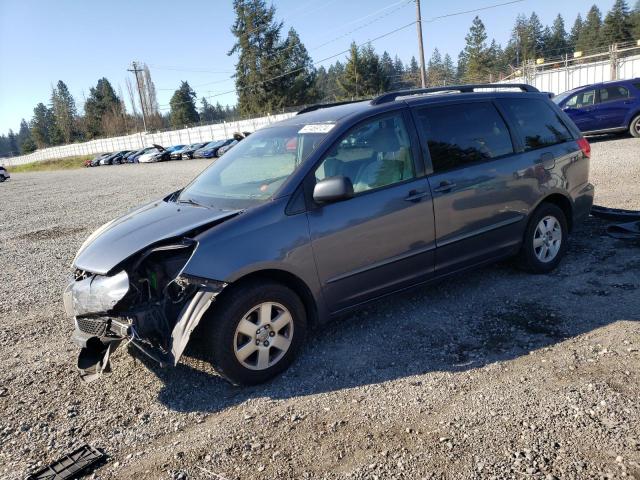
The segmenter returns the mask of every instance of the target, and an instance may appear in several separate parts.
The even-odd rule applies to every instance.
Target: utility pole
[[[426,75],[425,62],[423,42],[422,31],[422,24],[421,15],[420,0],[416,0],[416,20],[418,39],[419,54],[420,58],[421,70],[421,82],[422,88],[426,88]]]
[[[139,79],[138,73],[144,71],[138,68],[136,63],[134,60],[132,63],[132,69],[126,70],[135,74],[141,107],[143,119],[143,124],[144,130],[146,133],[147,129],[146,116],[145,108],[142,96],[141,85]]]

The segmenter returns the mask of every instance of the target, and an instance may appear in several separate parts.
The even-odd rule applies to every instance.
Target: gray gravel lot
[[[75,251],[95,228],[128,209],[178,188],[207,166],[206,160],[146,165],[128,165],[63,172],[16,174],[0,190],[0,478],[18,479],[86,441],[108,452],[109,460],[95,472],[96,478],[200,478],[204,479],[289,478],[410,478],[640,478],[640,243],[621,242],[604,235],[605,223],[592,218],[574,232],[565,262],[552,275],[530,276],[504,263],[432,286],[419,288],[369,306],[314,333],[300,359],[284,375],[267,385],[236,389],[217,377],[196,358],[187,358],[179,368],[163,370],[119,350],[113,359],[113,373],[91,384],[82,384],[75,372],[76,349],[68,340],[73,326],[63,313],[61,296]],[[640,141],[628,137],[593,141],[592,174],[599,205],[640,209]]]

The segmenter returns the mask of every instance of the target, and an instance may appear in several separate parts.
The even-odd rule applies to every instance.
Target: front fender
[[[193,255],[183,269],[183,274],[231,283],[235,282],[246,275],[266,270],[277,270],[289,273],[304,282],[314,298],[319,311],[323,311],[323,301],[310,240],[306,213],[287,215],[285,209],[288,199],[284,197],[250,209],[233,219],[199,235],[195,239],[198,243]]]

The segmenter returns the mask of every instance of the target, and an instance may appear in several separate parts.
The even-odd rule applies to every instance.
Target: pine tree
[[[380,66],[382,74],[387,80],[389,86],[391,86],[396,80],[394,68],[394,62],[391,57],[389,53],[385,50],[380,58]]]
[[[575,21],[568,38],[569,48],[574,51],[577,49],[578,44],[579,40],[583,27],[583,22],[582,17],[579,12]]]
[[[341,98],[357,98],[362,96],[362,75],[364,70],[359,47],[353,41],[350,47],[350,54],[341,76],[336,80],[341,90]]]
[[[427,64],[427,80],[428,86],[440,86],[445,83],[444,78],[444,67],[443,63],[442,58],[437,48],[435,48],[430,59]]]
[[[66,85],[61,79],[52,90],[51,102],[56,125],[64,143],[71,143],[76,136],[76,118],[77,114],[76,109],[75,102]]]
[[[170,113],[171,125],[174,127],[184,127],[199,122],[200,118],[195,105],[196,94],[194,92],[186,81],[182,81],[180,86],[173,95],[170,101],[171,115]]]
[[[208,122],[212,122],[218,119],[216,110],[214,106],[209,103],[205,97],[202,97],[201,102],[201,108],[199,113],[201,121]]]
[[[25,154],[30,153],[36,150],[36,146],[31,136],[31,132],[29,127],[25,119],[21,119],[20,127],[17,140],[21,154]]]
[[[545,55],[553,57],[563,55],[567,52],[567,35],[563,18],[559,13],[553,23],[548,35],[545,39],[545,47],[544,51]]]
[[[538,16],[534,11],[529,17],[528,24],[529,36],[531,44],[532,52],[532,58],[536,58],[540,57],[545,48],[544,41],[544,28]]]
[[[633,39],[633,26],[631,21],[631,17],[628,6],[625,0],[616,0],[612,8],[607,14],[604,21],[602,29],[602,38],[606,45],[611,45],[615,43],[628,41]]]
[[[275,11],[274,5],[267,7],[264,0],[234,0],[233,4],[236,18],[231,30],[237,41],[228,54],[240,54],[236,66],[236,89],[238,93],[238,109],[242,115],[249,115],[269,111],[282,103],[279,93],[283,90],[279,89],[280,82],[276,78],[284,72],[278,63],[281,59],[280,46],[280,31],[283,23],[274,21]]]
[[[281,108],[287,106],[295,106],[313,103],[319,98],[320,94],[316,86],[316,71],[311,58],[296,31],[292,27],[289,31],[286,39],[280,48],[280,59],[278,67],[282,69],[281,78],[278,83],[278,88],[280,88],[280,99],[274,106]]]
[[[593,5],[589,11],[578,38],[577,50],[585,51],[589,51],[602,48],[606,43],[603,38],[601,30],[602,26],[602,18],[601,13],[597,6]]]
[[[465,38],[466,43],[464,51],[465,55],[466,65],[463,78],[464,82],[473,83],[487,81],[492,70],[493,62],[488,48],[486,44],[487,36],[485,26],[477,15],[473,21],[469,31]]]
[[[454,84],[458,82],[456,75],[456,71],[452,59],[448,53],[444,55],[443,64],[443,81],[444,85],[449,85]]]
[[[42,103],[38,103],[34,109],[34,115],[31,121],[31,134],[37,148],[43,148],[50,145],[50,127],[51,129],[49,114],[47,107]]]
[[[12,155],[18,155],[19,153],[19,149],[16,135],[11,128],[8,132],[7,139],[8,150],[11,156]]]
[[[110,82],[105,77],[98,80],[96,87],[91,87],[89,98],[86,100],[84,108],[85,112],[84,124],[87,138],[94,138],[104,134],[116,134],[118,129],[117,119],[122,117],[122,113],[123,105],[121,99],[118,98]]]

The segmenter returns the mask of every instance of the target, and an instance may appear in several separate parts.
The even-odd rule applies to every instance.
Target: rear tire
[[[549,203],[542,203],[535,211],[530,219],[525,232],[522,246],[518,258],[518,264],[527,271],[538,274],[549,273],[557,267],[566,251],[568,236],[567,220],[563,210],[556,205]]]
[[[272,281],[253,280],[246,283],[231,287],[216,300],[204,327],[204,352],[217,372],[233,384],[240,385],[254,385],[268,381],[288,368],[297,355],[306,337],[307,323],[304,305],[296,293],[283,285]]]
[[[630,124],[629,131],[629,132],[633,137],[640,138],[640,114],[633,118]]]

